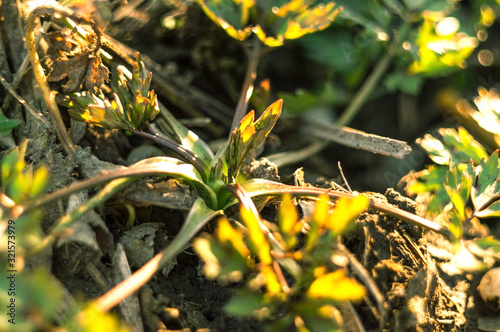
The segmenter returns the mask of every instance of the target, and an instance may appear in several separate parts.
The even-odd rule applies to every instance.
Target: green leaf
[[[47,168],[43,167],[39,167],[41,168],[37,169],[33,177],[33,180],[30,186],[30,190],[29,195],[30,198],[34,198],[43,192],[44,189],[49,179],[49,174]]]
[[[9,273],[5,273],[5,270],[0,272],[0,290],[2,294],[0,298],[3,307],[5,304],[4,318],[0,324],[1,328],[9,317],[9,308],[5,306],[11,301],[10,298],[15,299],[15,325],[9,323],[7,328],[1,330],[6,331],[36,331],[48,328],[41,325],[52,321],[60,308],[62,304],[62,290],[59,284],[52,274],[40,266],[34,271],[19,271],[13,274]],[[14,290],[15,295],[10,297],[6,294]],[[14,275],[14,280],[8,278]],[[14,288],[10,284],[15,283]],[[31,319],[36,316],[38,319]]]
[[[24,158],[25,153],[26,149],[26,144],[24,144],[20,147],[17,147],[10,152],[2,159],[1,164],[1,185],[3,190],[5,191],[7,186],[22,172],[26,165]]]
[[[458,239],[462,238],[463,234],[463,227],[462,227],[464,220],[460,215],[456,209],[452,209],[450,210],[446,210],[440,215],[445,217],[449,223],[448,228],[453,235],[454,235],[456,239]]]
[[[384,6],[379,3],[369,0],[337,0],[338,5],[343,6],[343,11],[338,15],[342,18],[346,20],[351,24],[358,24],[365,28],[366,30],[374,35],[384,31],[384,27],[379,24],[376,20],[377,15],[379,17],[385,16],[386,18],[388,14],[382,15],[374,13],[388,10]]]
[[[446,192],[447,192],[452,203],[458,215],[460,221],[464,221],[465,219],[465,203],[459,193],[452,188],[446,185],[445,186]]]
[[[442,165],[457,165],[461,163],[468,163],[471,158],[475,164],[479,164],[480,160],[488,156],[484,147],[469,134],[465,128],[461,127],[458,130],[441,128],[439,132],[442,138],[442,142],[429,134],[425,135],[423,139],[418,139],[417,143],[428,153],[430,158],[437,164]]]
[[[243,235],[241,231],[234,229],[226,218],[220,218],[216,232],[215,237],[205,234],[204,236],[196,238],[193,242],[193,247],[195,251],[205,264],[203,268],[205,275],[210,279],[218,278],[224,281],[228,280],[232,282],[240,281],[247,266],[247,258],[249,260],[250,252],[243,241]]]
[[[6,194],[14,201],[19,204],[20,203],[28,198],[27,195],[30,189],[29,187],[32,181],[32,167],[28,166],[23,172],[18,174],[6,191]]]
[[[325,195],[320,195],[315,205],[311,223],[310,224],[310,229],[308,233],[305,246],[305,250],[309,252],[315,249],[319,242],[319,237],[321,236],[328,221],[330,207],[328,197]]]
[[[415,44],[419,47],[419,59],[409,66],[409,71],[413,73],[419,73],[426,76],[431,77],[441,76],[460,69],[465,61],[472,53],[476,46],[473,37],[468,37],[466,33],[458,30],[446,35],[438,35],[435,30],[435,26],[440,22],[428,15],[425,19],[420,28],[418,37]],[[439,19],[454,19],[449,17]]]
[[[474,103],[478,109],[476,110],[468,103],[463,103],[467,107],[462,107],[466,116],[472,123],[468,125],[479,127],[480,133],[478,133],[480,139],[485,141],[489,146],[498,148],[500,145],[500,97],[497,90],[495,89],[488,90],[483,87],[478,87],[478,96],[474,98]]]
[[[229,302],[225,306],[224,308],[227,314],[238,317],[250,317],[256,312],[265,307],[263,295],[258,292],[253,291],[245,289],[243,290],[237,290]]]
[[[488,207],[500,198],[500,180],[499,176],[500,174],[498,156],[498,149],[487,159],[483,159],[478,167],[478,176],[476,185],[471,190],[472,201],[476,211],[476,216],[478,212],[483,217],[493,217],[498,209],[498,205],[493,206],[491,209],[493,215],[489,215],[487,211],[485,211]]]
[[[298,241],[296,235],[302,230],[302,225],[299,219],[298,213],[296,208],[291,199],[291,195],[284,195],[282,202],[279,209],[279,216],[278,220],[280,228],[280,233],[286,243],[287,247],[290,249],[294,247]]]
[[[455,167],[449,170],[446,175],[446,181],[443,186],[458,215],[462,223],[465,220],[466,216],[465,210],[467,201],[468,201],[471,190],[472,185],[475,178],[475,172],[471,161],[461,173],[458,169],[460,167]]]
[[[474,253],[482,257],[487,256],[497,256],[497,259],[500,258],[499,253],[500,255],[500,241],[492,236],[488,236],[483,238],[473,240],[468,243],[470,248],[472,243],[477,248],[474,248]]]
[[[224,177],[231,183],[234,182],[238,175],[240,169],[243,164],[253,153],[257,149],[263,144],[265,139],[272,129],[281,114],[282,104],[282,100],[280,99],[269,106],[263,114],[258,119],[254,121],[254,112],[252,111],[245,116],[242,120],[239,127],[234,130],[227,144],[219,151],[213,161],[219,164],[218,157],[220,156],[224,164],[220,166]],[[217,165],[212,164],[212,169]]]
[[[406,189],[410,194],[426,195],[431,194],[431,197],[428,202],[426,208],[426,214],[432,216],[436,216],[442,212],[443,207],[450,202],[449,197],[443,185],[446,181],[446,177],[448,169],[446,166],[441,166],[431,165],[426,169],[416,173],[416,181],[408,185]]]
[[[213,189],[204,183],[202,176],[198,172],[192,164],[187,164],[177,159],[168,157],[152,157],[139,162],[129,167],[135,167],[139,168],[143,165],[155,166],[159,168],[164,168],[166,176],[167,175],[185,180],[196,187],[201,197],[205,200],[207,205],[216,209],[218,205],[217,196]]]
[[[313,300],[330,300],[336,302],[359,300],[363,298],[365,294],[365,289],[356,281],[345,276],[344,270],[337,270],[337,271],[320,276],[315,280],[312,283],[306,293],[307,297]]]
[[[500,201],[497,200],[485,208],[481,210],[474,213],[474,215],[480,218],[487,218],[500,217]]]
[[[248,38],[251,33],[255,33],[264,44],[271,47],[282,46],[285,39],[296,39],[306,34],[325,29],[334,20],[341,10],[332,2],[326,3],[314,1],[294,0],[270,3],[261,1],[247,0],[196,0],[209,18],[226,31],[228,35],[237,40],[242,41]],[[253,14],[258,23],[254,27],[249,20]]]
[[[341,198],[337,201],[334,209],[328,220],[327,227],[331,232],[331,237],[335,238],[340,235],[347,231],[354,223],[358,216],[368,208],[369,204],[369,199],[363,195],[359,195],[352,199],[345,198]]]
[[[312,2],[300,0],[292,0],[282,6],[274,6],[271,12],[264,14],[273,20],[273,25],[267,29],[258,25],[253,29],[258,38],[265,44],[272,47],[281,46],[285,39],[297,39],[307,34],[322,30],[328,27],[338,15],[341,10],[334,2],[317,4],[315,7],[311,6]],[[268,34],[263,30],[273,30]]]
[[[271,254],[271,247],[264,234],[260,227],[260,217],[256,211],[257,210],[250,207],[245,204],[240,204],[240,212],[241,218],[248,230],[248,235],[251,248],[257,255],[264,265],[271,265],[273,260]]]
[[[226,31],[228,35],[237,40],[242,41],[246,39],[252,32],[252,26],[247,26],[249,18],[250,10],[255,4],[253,0],[243,0],[239,1],[235,0],[196,0],[208,17],[214,22]]]
[[[15,119],[8,119],[5,115],[1,114],[0,115],[0,136],[4,136],[10,134],[12,130],[16,127],[21,123],[19,120]]]
[[[211,163],[214,157],[213,153],[206,143],[198,137],[195,133],[188,129],[179,122],[166,108],[162,108],[161,111],[162,118],[166,120],[167,124],[175,136],[173,139],[179,142],[182,146],[198,155],[207,165]]]
[[[412,95],[416,95],[420,92],[423,81],[422,77],[415,75],[411,75],[407,73],[399,71],[397,71],[387,75],[384,83],[387,89],[391,92],[400,91]]]

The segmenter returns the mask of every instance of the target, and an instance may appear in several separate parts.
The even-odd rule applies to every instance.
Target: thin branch
[[[240,122],[246,114],[250,98],[253,92],[255,79],[257,74],[257,69],[262,52],[262,43],[258,38],[254,38],[252,43],[251,48],[248,52],[248,62],[247,69],[239,100],[235,112],[230,130],[230,136],[233,130],[238,127]]]
[[[349,261],[350,265],[354,272],[363,283],[369,290],[375,300],[377,304],[379,315],[380,315],[379,328],[382,329],[385,325],[387,313],[384,307],[385,299],[375,281],[371,275],[361,263],[357,259],[343,244],[338,242],[337,245],[338,249],[346,256]]]
[[[0,82],[9,93],[18,100],[18,102],[26,108],[34,117],[40,121],[47,127],[49,127],[49,123],[45,120],[41,114],[39,113],[27,103],[25,99],[21,97],[5,79],[0,73]]]
[[[338,191],[335,191],[312,187],[301,187],[286,185],[276,182],[265,180],[259,183],[251,180],[247,182],[254,182],[253,186],[258,185],[263,189],[253,192],[247,190],[247,191],[251,197],[262,196],[277,196],[285,194],[289,194],[293,196],[317,196],[321,194],[324,194],[333,199],[337,200],[343,197],[348,198],[353,198],[357,195]],[[454,240],[457,238],[446,227],[424,218],[386,203],[377,202],[371,199],[369,200],[369,208],[388,214],[398,219],[409,222],[413,224],[438,233],[450,240]],[[243,183],[243,188],[245,188],[245,184]]]
[[[181,145],[173,141],[162,136],[155,132],[153,127],[149,126],[147,127],[155,134],[151,134],[140,130],[132,129],[127,129],[136,135],[142,137],[149,139],[167,148],[171,151],[175,153],[188,163],[194,166],[199,173],[202,177],[205,182],[206,180],[208,167],[200,157],[191,151],[186,149]]]
[[[50,88],[46,77],[42,67],[40,61],[36,48],[35,35],[35,29],[37,21],[40,17],[49,15],[51,16],[58,15],[70,18],[75,21],[82,24],[90,25],[97,37],[92,51],[97,52],[101,45],[101,32],[95,23],[85,18],[74,16],[72,11],[60,6],[39,6],[32,11],[28,18],[26,28],[26,45],[33,69],[34,75],[42,92],[46,104],[52,121],[55,127],[56,132],[61,144],[68,155],[74,160],[76,152],[75,146],[69,136],[65,125],[62,118],[57,104],[55,100],[55,94]]]
[[[40,6],[33,10],[28,18],[26,30],[26,41],[28,53],[32,64],[34,74],[42,93],[50,115],[53,124],[54,124],[57,135],[64,149],[69,156],[74,159],[76,152],[74,145],[69,136],[65,125],[62,118],[57,104],[55,100],[55,95],[49,86],[36,49],[35,36],[35,28],[38,18],[47,15],[53,15],[56,13],[66,16],[72,15],[72,12],[61,7],[55,8],[47,6]]]
[[[50,229],[48,234],[41,243],[37,244],[29,253],[29,255],[35,254],[53,243],[61,233],[76,222],[82,216],[89,211],[94,209],[101,205],[119,191],[137,180],[137,178],[129,177],[127,178],[117,179],[107,184],[103,189],[84,204],[64,216],[56,222],[54,226]]]
[[[182,228],[170,244],[133,274],[124,280],[98,299],[94,301],[93,305],[97,310],[104,311],[108,311],[126,298],[131,295],[151,279],[154,274],[173,258],[185,249],[187,243],[211,220],[215,217],[223,213],[221,210],[208,212],[200,222],[196,217],[190,218],[191,214],[197,213],[197,207],[193,207]]]
[[[91,178],[86,179],[54,192],[47,194],[28,202],[22,206],[17,206],[25,213],[29,212],[39,207],[47,204],[77,192],[88,188],[97,186],[115,179],[129,177],[161,176],[168,175],[168,170],[162,165],[142,165],[139,167],[133,167],[104,172]]]
[[[335,123],[341,126],[345,126],[348,125],[366,102],[369,97],[389,67],[393,56],[391,52],[387,52],[380,60],[360,89],[341,116]]]

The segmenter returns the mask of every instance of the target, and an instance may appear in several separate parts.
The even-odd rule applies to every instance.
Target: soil
[[[455,268],[448,242],[440,236],[376,211],[362,213],[355,229],[343,237],[342,243],[374,280],[383,297],[371,292],[369,299],[353,307],[367,331],[492,331],[500,328],[499,315],[482,301],[477,290],[482,273],[466,273]],[[164,104],[206,141],[214,143],[226,137],[244,74],[246,59],[241,47],[208,19],[194,2],[188,1],[131,1],[123,8],[113,8],[113,17],[103,17],[105,33],[128,47],[129,56],[138,50],[156,79],[152,86]],[[136,270],[167,245],[179,230],[197,194],[187,186],[173,179],[146,179],[135,184],[111,199],[103,206],[85,216],[86,223],[75,231],[78,235],[61,239],[51,249],[28,262],[32,269],[42,265],[51,266],[51,270],[72,297],[92,300],[105,293],[118,279],[113,264],[121,252],[125,253],[132,272]],[[256,320],[239,320],[226,315],[223,308],[239,284],[224,286],[204,278],[201,261],[188,246],[173,262],[158,273],[136,294],[140,309],[130,316],[120,308],[114,309],[125,321],[139,315],[137,330],[228,331],[260,331],[264,327]],[[51,173],[50,192],[107,169],[128,165],[137,160],[166,153],[151,143],[116,130],[88,127],[84,131],[64,113],[65,121],[78,141],[77,159],[74,163],[65,155],[53,131],[45,129],[12,99],[3,109],[8,117],[22,119],[23,124],[14,130],[13,137],[17,144],[28,138],[27,161],[35,166],[46,164]],[[288,182],[296,168],[304,167],[307,182],[320,186],[328,185],[332,181],[342,182],[337,165],[339,160],[351,188],[360,191],[384,192],[385,194],[372,193],[373,199],[382,200],[415,214],[418,204],[394,190],[400,178],[413,169],[421,169],[426,160],[418,150],[402,161],[333,145],[321,153],[299,163],[278,169],[282,180]],[[279,50],[270,53],[259,68],[259,77],[272,79],[273,91],[292,91],[297,88],[308,88],[324,78],[317,65],[306,59],[297,45],[292,42]],[[432,114],[421,114],[422,120],[412,128],[412,135],[404,135],[397,117],[396,105],[401,96],[389,95],[371,102],[351,126],[358,129],[411,142],[431,127],[439,116],[431,106]],[[0,73],[11,83],[26,53],[21,32],[23,16],[13,1],[3,1],[0,25],[4,47],[0,56]],[[295,132],[292,118],[286,117],[279,122],[265,146],[261,156],[306,146],[308,140]],[[44,206],[43,226],[45,231],[71,207],[85,202],[96,190],[92,189],[63,202]],[[45,112],[45,106],[29,69],[16,89],[30,105]],[[123,202],[134,205],[136,215],[133,228],[126,227],[128,212]],[[258,162],[249,167],[248,172],[263,176],[270,165]],[[169,16],[184,24],[171,31],[161,25]],[[209,125],[193,126],[192,118],[208,117],[212,121]],[[276,208],[272,205],[262,211],[264,219],[273,220]],[[345,331],[359,331],[346,315]],[[500,229],[492,224],[490,234],[500,237]],[[1,100],[10,94],[0,89]],[[211,232],[213,225],[208,225],[204,231]],[[10,147],[8,143],[2,143],[4,151]],[[303,74],[300,68],[312,68]],[[362,278],[354,272],[354,278]]]

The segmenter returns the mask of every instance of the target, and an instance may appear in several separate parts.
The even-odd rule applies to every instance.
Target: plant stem
[[[76,152],[75,147],[68,134],[57,104],[55,100],[55,95],[48,84],[36,50],[35,35],[34,31],[37,19],[42,16],[48,15],[52,15],[56,13],[66,16],[72,15],[72,12],[64,8],[60,7],[40,6],[32,11],[28,19],[26,29],[26,41],[28,53],[32,64],[34,75],[42,92],[46,104],[53,124],[54,124],[57,135],[67,155],[74,159]]]
[[[262,43],[258,38],[254,38],[252,43],[251,48],[247,53],[248,57],[248,61],[246,73],[240,96],[233,119],[232,124],[230,130],[230,137],[233,130],[238,127],[240,122],[246,114],[250,98],[253,92],[255,79],[257,74],[257,69],[262,52]]]
[[[242,206],[243,206],[253,214],[258,222],[261,231],[266,237],[269,242],[272,246],[273,252],[280,254],[284,254],[285,252],[283,247],[280,243],[275,237],[269,229],[263,222],[257,209],[249,194],[238,184],[226,185],[226,188],[229,191],[234,195]],[[296,279],[298,279],[302,273],[302,270],[295,260],[288,258],[278,258],[279,263],[284,266],[291,275]],[[244,229],[244,233],[248,234],[248,229]]]
[[[109,183],[97,194],[88,200],[86,204],[80,206],[57,221],[54,226],[50,229],[48,234],[41,243],[37,244],[29,253],[30,256],[42,250],[52,243],[56,238],[82,216],[89,211],[99,206],[123,188],[136,181],[138,179],[133,177],[117,179]]]
[[[389,50],[380,60],[360,89],[341,116],[335,123],[341,126],[345,126],[349,124],[365,103],[377,85],[377,84],[388,69],[392,59],[392,55]]]
[[[6,81],[4,77],[0,74],[0,82],[7,91],[9,91],[12,96],[17,99],[18,102],[26,108],[34,117],[40,121],[48,128],[49,124],[44,117],[33,108],[18,94],[16,92],[10,84]],[[0,109],[0,114],[2,113]]]
[[[377,64],[375,68],[371,73],[355,96],[351,101],[345,111],[336,122],[337,125],[342,126],[347,126],[353,119],[367,100],[388,68],[391,62],[392,55],[389,51]],[[298,162],[306,159],[324,149],[331,141],[326,140],[316,141],[301,150],[291,152],[275,154],[266,158],[275,163],[278,167],[289,164]]]
[[[77,192],[88,188],[97,186],[109,181],[121,178],[130,177],[159,176],[168,175],[168,170],[162,165],[142,165],[139,167],[134,168],[134,167],[119,169],[102,173],[91,178],[86,179],[64,188],[28,202],[23,206],[18,206],[18,210],[22,213],[27,213],[39,207]],[[17,211],[16,215],[20,213]]]
[[[354,198],[354,194],[311,187],[300,187],[287,185],[267,180],[250,180],[241,184],[251,197],[264,196],[279,196],[285,194],[289,194],[293,196],[316,196],[324,194],[335,200],[342,198]],[[450,241],[456,240],[456,237],[445,227],[419,216],[386,203],[378,202],[370,199],[369,208],[388,214],[398,219],[409,222],[413,224],[438,233],[442,235]],[[231,203],[235,205],[236,201]],[[224,207],[228,208],[230,204]]]
[[[155,134],[151,134],[140,130],[132,129],[128,129],[133,133],[137,135],[151,140],[167,148],[171,151],[175,153],[179,156],[185,161],[193,165],[200,174],[206,183],[208,173],[207,175],[208,168],[202,159],[197,155],[191,151],[184,148],[184,147],[177,143],[160,135],[159,133],[155,132],[153,127],[149,126],[148,125],[148,129]]]
[[[191,210],[183,226],[179,232],[169,245],[134,273],[98,299],[93,304],[97,310],[104,311],[108,311],[137,290],[150,280],[153,275],[174,257],[185,249],[187,243],[211,220],[218,215],[223,213],[221,210],[217,211],[209,209],[198,200]]]

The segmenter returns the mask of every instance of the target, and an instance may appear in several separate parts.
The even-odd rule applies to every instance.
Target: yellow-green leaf
[[[242,232],[233,228],[229,222],[228,218],[221,218],[218,224],[218,227],[216,232],[216,236],[219,241],[223,244],[229,245],[236,250],[241,257],[244,258],[248,257],[251,254],[247,247],[243,241],[243,236]]]
[[[295,231],[294,227],[297,222],[298,218],[298,214],[289,194],[285,194],[283,198],[279,211],[279,223],[281,231],[285,235],[294,235]]]
[[[317,223],[320,227],[323,227],[327,222],[330,208],[329,205],[329,201],[328,196],[327,196],[323,194],[318,197],[319,199],[315,206],[315,210],[313,216],[313,222]]]
[[[33,198],[39,195],[44,189],[46,184],[47,184],[49,177],[48,171],[46,167],[40,167],[34,174],[30,189],[30,195],[29,193],[30,198]]]
[[[347,230],[354,222],[359,215],[368,208],[369,200],[366,196],[360,195],[351,199],[347,198],[340,198],[337,202],[335,208],[333,212],[330,216],[327,227],[332,231],[332,236],[336,236],[341,234]]]
[[[259,216],[254,213],[251,209],[246,207],[245,205],[241,204],[240,209],[240,213],[243,221],[248,230],[250,242],[253,249],[263,264],[268,265],[272,265],[272,259],[270,251],[270,245],[266,239],[264,234],[261,229],[259,225]]]
[[[342,10],[341,8],[335,8],[335,3],[331,2],[327,4],[320,4],[313,8],[303,10],[296,18],[289,21],[288,26],[284,34],[284,39],[296,39],[301,37],[306,34],[322,30],[328,27]]]
[[[282,292],[282,289],[278,279],[274,271],[271,266],[265,265],[260,268],[261,272],[265,279],[265,283],[269,294],[274,295],[278,294]]]
[[[365,291],[364,287],[354,280],[345,276],[344,270],[337,270],[337,271],[320,276],[312,283],[306,294],[308,298],[316,300],[331,300],[337,302],[359,300],[365,296]]]

